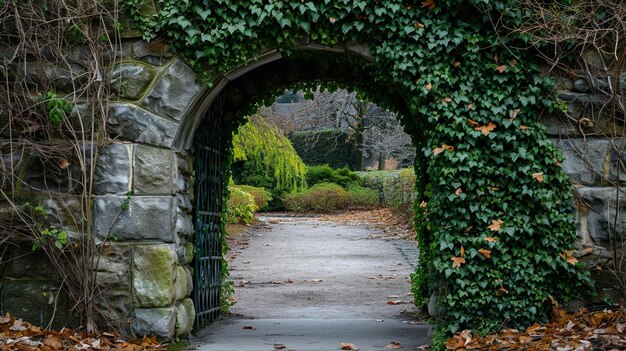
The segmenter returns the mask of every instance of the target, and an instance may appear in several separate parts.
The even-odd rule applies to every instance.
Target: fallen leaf
[[[484,257],[488,259],[491,258],[491,250],[485,249],[486,248],[482,248],[478,250]]]
[[[68,160],[64,158],[61,158],[58,160],[59,166],[62,169],[66,169],[71,165],[69,161]]]
[[[424,24],[420,23],[421,22],[417,22],[414,24],[415,28],[423,28],[425,27]]]
[[[431,90],[432,89],[432,85],[433,84],[429,83],[424,86],[427,90]]]
[[[406,304],[407,302],[400,300],[391,300],[387,301],[387,304],[391,305],[395,305]]]
[[[332,24],[336,22],[336,18],[332,17],[330,17],[329,20],[330,23]]]
[[[15,320],[13,325],[9,328],[9,330],[14,331],[23,331],[27,330],[27,327],[22,325],[23,324],[22,319],[17,319],[19,320]]]
[[[388,349],[398,349],[402,348],[402,347],[401,343],[395,341],[391,341],[385,348]]]
[[[455,192],[456,195],[459,196],[462,194],[462,190],[461,188],[457,188]]]
[[[518,128],[522,130],[526,130],[530,127],[524,126],[526,125],[522,125]]]
[[[455,67],[459,67],[461,63],[459,61],[455,61],[451,63],[453,64],[452,65]]]
[[[485,237],[484,240],[488,242],[496,242],[497,240],[496,238],[492,237]]]
[[[351,343],[341,342],[343,343],[340,343],[341,350],[351,350],[356,351],[354,350],[359,350],[357,346]]]
[[[516,118],[516,117],[521,111],[521,109],[518,109],[510,111],[510,115],[512,119]]]
[[[464,347],[465,345],[465,339],[457,335],[456,335],[449,339],[445,342],[446,350],[456,350]]]
[[[464,246],[461,246],[460,253],[460,257],[464,257],[465,251]]]
[[[479,126],[473,128],[477,131],[480,131],[484,136],[488,135],[496,128],[496,124],[492,122],[489,122],[487,125]]]
[[[543,173],[542,172],[532,173],[532,178],[536,180],[541,183],[542,182],[544,181]]]
[[[499,57],[497,54],[494,54],[494,58],[493,58],[497,66],[497,63],[498,65],[500,60]]]
[[[492,224],[488,226],[488,229],[492,231],[498,231],[500,230],[503,223],[505,223],[501,220],[499,219],[497,220],[492,220]]]
[[[424,208],[427,207],[427,203],[426,201],[422,201],[419,206],[420,208]]]
[[[499,65],[501,66],[497,66],[496,69],[498,72],[503,73],[506,71],[507,67],[506,65]]]
[[[61,340],[58,336],[52,335],[48,335],[44,341],[44,345],[45,345],[53,349],[63,349],[63,345]]]
[[[422,2],[422,8],[428,8],[430,10],[434,9],[436,6],[434,0],[427,0]]]
[[[449,97],[445,97],[443,101],[447,102],[451,102],[453,100]]]

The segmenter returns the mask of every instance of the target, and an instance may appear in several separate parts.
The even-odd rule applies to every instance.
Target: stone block
[[[174,338],[175,334],[176,314],[175,307],[170,307],[166,308],[145,308],[135,309],[132,317],[131,328],[132,334],[137,337],[153,334],[160,338],[171,340]]]
[[[195,317],[195,310],[192,299],[186,298],[177,306],[176,315],[176,336],[189,335],[193,328]]]
[[[174,300],[179,301],[189,296],[191,292],[186,288],[188,287],[187,280],[187,276],[183,267],[178,265],[176,268],[176,296]]]
[[[155,115],[136,106],[131,104],[116,103],[109,105],[109,112],[107,122],[108,130],[112,137],[118,137],[130,141],[160,146],[170,147],[178,129],[177,123]]]
[[[100,248],[98,257],[94,263],[94,268],[97,272],[96,276],[99,287],[104,290],[109,289],[113,287],[118,288],[124,288],[128,289],[130,286],[130,277],[131,251],[129,245],[123,244],[109,243]]]
[[[144,95],[148,87],[156,75],[156,69],[150,65],[140,62],[120,62],[113,66],[113,67],[108,73],[108,79],[113,89],[119,98],[127,100],[138,100]]]
[[[133,292],[135,306],[140,307],[164,307],[172,305],[176,296],[177,260],[174,245],[158,244],[160,245],[136,245],[133,249]]]
[[[127,199],[123,196],[97,196],[94,201],[94,230],[98,240],[104,240],[108,235],[108,240],[155,240],[165,242],[173,242],[174,238],[176,219],[176,213],[175,198],[171,196],[135,196],[129,200],[127,209],[121,208]]]
[[[571,182],[576,184],[591,185],[605,181],[605,165],[609,151],[610,142],[605,139],[592,139],[570,138],[566,139],[553,140],[556,146],[563,152],[564,160],[561,165],[562,170],[569,178]]]
[[[94,177],[94,192],[99,195],[108,194],[124,194],[130,191],[131,161],[131,145],[127,144],[120,144],[114,143],[106,146],[101,149],[98,156]]]
[[[612,182],[618,180],[618,172],[619,174],[619,182],[626,182],[626,140],[622,139],[613,139],[609,149],[610,150],[609,171],[609,177]],[[619,172],[618,171],[618,166],[620,167]]]
[[[191,273],[191,271],[188,266],[183,266],[183,267],[187,280],[187,287],[188,295],[191,295],[193,291],[193,277]],[[187,263],[186,261],[186,264],[190,264],[192,262]]]
[[[116,330],[120,331],[124,334],[128,333],[129,326],[128,321],[132,315],[133,307],[131,293],[131,289],[118,289],[114,288],[103,290],[95,299],[95,304],[98,310],[98,320],[104,325],[110,325],[114,326]]]
[[[148,94],[143,101],[143,106],[148,110],[158,115],[168,117],[176,121],[180,121],[185,112],[189,108],[195,97],[205,88],[195,81],[196,76],[192,69],[180,59],[175,59],[174,61],[157,80]]]
[[[57,284],[51,281],[41,280],[8,280],[6,279],[2,281],[0,292],[0,314],[10,313],[34,325],[46,326],[54,316],[53,327],[58,327],[66,325],[71,321],[70,308],[70,304],[66,295],[60,292]]]
[[[134,168],[133,183],[133,187],[135,194],[139,195],[143,194],[158,195],[175,195],[177,188],[177,175],[175,155],[171,150],[158,148],[145,145],[136,145],[134,153],[133,170]]]
[[[192,236],[194,233],[194,229],[191,215],[185,213],[178,209],[177,211],[176,232],[179,236],[188,237]]]
[[[46,255],[41,252],[32,250],[30,243],[10,248],[11,257],[6,264],[2,264],[5,266],[3,278],[14,279],[43,280],[51,279],[56,276],[54,269]]]
[[[614,226],[616,210],[616,193],[617,189],[613,187],[603,187],[599,188],[585,187],[577,190],[578,193],[586,208],[579,211],[586,213],[587,219],[587,226],[589,234],[595,245],[610,249],[610,236]],[[620,201],[619,203],[620,215],[617,221],[617,230],[618,240],[626,240],[626,196],[623,196],[626,188],[620,188]]]

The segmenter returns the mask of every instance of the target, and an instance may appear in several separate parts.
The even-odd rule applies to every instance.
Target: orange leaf
[[[432,89],[432,85],[433,84],[429,83],[424,86],[427,90],[431,90]]]
[[[465,340],[462,336],[455,335],[454,337],[449,339],[445,342],[446,350],[456,350],[464,347],[465,345]]]
[[[522,130],[526,130],[530,127],[524,126],[526,125],[522,125],[518,128]]]
[[[427,0],[422,2],[422,8],[428,8],[430,10],[434,9],[436,6],[434,0]]]
[[[336,22],[336,18],[332,17],[330,17],[329,20],[331,24],[335,23]]]
[[[455,268],[460,267],[461,265],[466,263],[465,259],[462,257],[453,257],[450,259],[454,262],[453,263],[452,267]]]
[[[428,206],[426,205],[429,204],[425,201],[422,201],[419,206],[420,208],[424,208]]]
[[[500,60],[498,55],[496,53],[494,56],[494,60],[496,64],[500,64],[499,63]]]
[[[498,72],[503,73],[507,70],[507,66],[505,65],[499,65],[501,66],[497,66],[496,69]]]
[[[492,224],[488,226],[488,230],[489,229],[492,231],[498,231],[500,230],[503,223],[504,223],[503,221],[498,219],[499,220],[492,220]]]
[[[401,343],[394,341],[392,341],[384,348],[389,349],[397,349],[402,348],[402,347]]]
[[[538,181],[539,182],[543,182],[544,180],[543,174],[542,172],[532,173],[532,178]]]
[[[460,257],[464,257],[465,251],[464,247],[462,246],[461,245],[460,256]]]
[[[459,67],[461,63],[458,61],[454,61],[456,62],[452,62],[452,65],[455,67]]]
[[[488,242],[496,242],[497,240],[496,238],[490,237],[485,237],[484,240]]]
[[[351,350],[356,351],[354,350],[359,350],[357,346],[351,343],[341,342],[343,343],[340,343],[341,350]]]
[[[449,151],[451,152],[455,150],[454,146],[451,146],[444,144],[439,148],[435,148],[433,151],[433,155],[436,155],[444,151]]]
[[[421,22],[417,22],[414,24],[415,28],[423,28],[425,27],[424,24],[420,23]]]
[[[468,118],[467,120],[469,125],[472,127],[476,127],[480,125],[479,123],[473,120]],[[469,105],[468,108],[470,108]]]
[[[462,194],[462,190],[461,188],[457,188],[455,192],[456,195],[459,196]]]
[[[484,257],[488,259],[491,258],[491,250],[485,249],[483,248],[478,250]]]
[[[453,100],[449,97],[447,97],[443,99],[445,100],[443,101],[447,102],[451,102]]]
[[[495,123],[491,122],[490,122],[486,125],[482,126],[478,126],[474,128],[475,130],[479,131],[484,135],[486,136],[487,135],[496,128],[496,127]]]

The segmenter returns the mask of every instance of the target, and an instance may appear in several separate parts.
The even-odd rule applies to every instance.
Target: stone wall
[[[196,83],[194,73],[182,59],[172,55],[165,44],[158,42],[148,43],[135,38],[123,41],[115,61],[107,69],[107,77],[114,95],[108,106],[106,145],[97,150],[96,171],[93,183],[93,231],[101,250],[96,266],[97,278],[102,290],[97,302],[102,318],[135,335],[153,334],[170,339],[190,332],[195,314],[193,302],[190,297],[193,281],[190,267],[193,257],[193,170],[187,154],[173,146],[181,131],[181,123],[201,100],[206,102],[208,89]],[[602,125],[602,116],[593,114],[605,99],[589,91],[588,83],[577,79],[561,84],[562,92],[560,98],[566,103],[574,123],[552,116],[546,117],[549,135],[566,156],[562,167],[570,178],[575,190],[579,256],[591,265],[606,265],[610,260],[609,231],[616,208],[616,188],[612,184],[626,179],[624,174],[617,175],[616,160],[622,160],[623,140],[608,140],[595,129]],[[46,324],[54,312],[62,325],[73,318],[61,312],[68,311],[69,301],[58,293],[59,287],[41,257],[25,246],[11,251],[12,261],[0,268],[0,308],[2,313],[10,312],[37,324]],[[55,213],[54,223],[75,233],[79,230],[65,219],[64,212],[77,213],[75,207],[78,196],[33,195],[35,202],[44,204],[49,213]],[[50,182],[35,159],[16,154],[3,154],[1,158],[18,160],[30,190],[36,190],[37,184]],[[54,184],[59,193],[72,191],[72,183],[60,177]],[[71,119],[90,118],[86,104],[75,107]],[[626,216],[622,215],[618,221],[618,233],[624,235]],[[79,66],[81,57],[79,48],[69,57],[75,57]],[[9,211],[0,205],[0,217]],[[620,195],[619,208],[626,203]]]
[[[607,137],[615,132],[615,125],[608,114],[610,97],[606,94],[598,92],[608,85],[608,73],[598,68],[596,77],[589,77],[588,72],[580,72],[573,78],[560,80],[557,86],[559,100],[564,103],[565,113],[546,117],[545,121],[550,138],[564,154],[564,161],[561,166],[563,170],[568,176],[573,187],[578,240],[576,246],[576,256],[588,265],[597,284],[596,288],[601,295],[619,301],[618,287],[612,267],[613,239],[619,251],[623,254],[626,241],[626,195],[623,183],[626,179],[624,166],[626,139],[622,136]],[[626,74],[621,76],[619,88],[622,92],[626,88]],[[587,61],[592,65],[596,62],[591,55],[587,55]],[[625,95],[620,94],[615,97],[626,103]],[[623,163],[618,173],[618,163]],[[605,66],[598,63],[599,68]]]

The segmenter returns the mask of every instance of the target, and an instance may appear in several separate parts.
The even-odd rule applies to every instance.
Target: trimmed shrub
[[[272,199],[271,193],[263,187],[257,187],[249,185],[237,185],[236,187],[250,194],[253,198],[258,210],[261,210],[268,206],[269,203]]]
[[[350,195],[344,188],[339,185],[332,183],[319,183],[309,189],[305,192],[289,194],[283,197],[283,203],[288,210],[299,212],[311,211],[316,212],[330,212],[348,208],[352,202]]]
[[[396,214],[410,224],[414,217],[414,212],[413,207],[416,195],[415,189],[416,177],[413,169],[408,168],[406,169],[391,171],[376,171],[360,172],[361,182],[362,186],[378,191],[379,205],[393,207]]]
[[[254,212],[258,210],[258,207],[255,202],[255,198],[249,193],[236,186],[229,186],[228,189],[230,193],[228,200],[227,222],[233,224],[250,224],[254,219]]]
[[[321,183],[334,183],[346,188],[351,184],[358,184],[360,180],[358,173],[352,171],[347,167],[336,169],[331,168],[329,165],[323,165],[319,166],[306,166],[306,176],[307,184],[310,186]]]
[[[348,192],[350,196],[351,200],[353,206],[366,207],[377,207],[379,204],[379,195],[377,191],[372,189],[366,188],[356,184],[352,184],[348,186]]]

